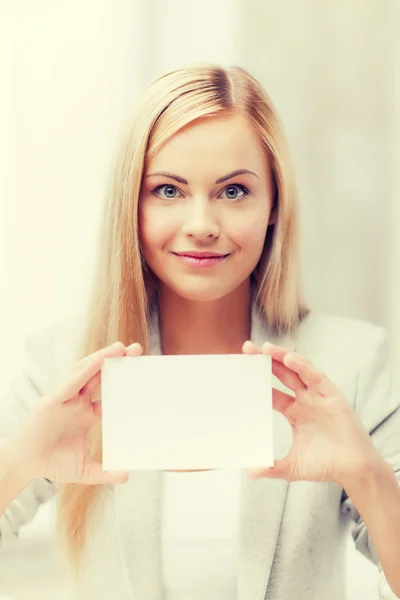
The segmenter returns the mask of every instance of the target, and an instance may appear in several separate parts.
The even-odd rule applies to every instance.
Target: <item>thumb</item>
[[[248,469],[248,475],[250,479],[254,480],[258,479],[262,477],[271,477],[272,472],[274,468],[275,467],[261,467],[263,468],[252,469]]]
[[[274,466],[270,467],[263,467],[251,469],[248,469],[248,474],[249,478],[253,480],[258,479],[262,477],[274,479],[285,479],[285,475],[287,474],[287,463],[286,459],[274,460]]]
[[[104,471],[101,464],[95,461],[91,460],[88,463],[88,471],[86,481],[87,484],[98,485],[117,484],[126,483],[129,479],[129,473],[122,471]]]

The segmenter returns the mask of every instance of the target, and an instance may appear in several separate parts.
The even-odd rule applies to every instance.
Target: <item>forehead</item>
[[[169,169],[177,174],[186,170],[205,169],[218,173],[241,168],[259,171],[260,175],[267,170],[267,158],[266,153],[257,134],[247,119],[240,115],[224,115],[210,118],[202,118],[197,120],[180,130],[168,140],[152,158],[148,165],[147,172]]]

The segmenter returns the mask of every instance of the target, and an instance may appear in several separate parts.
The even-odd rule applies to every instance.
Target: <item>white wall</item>
[[[202,62],[216,62],[226,66],[239,60],[237,39],[241,34],[241,24],[242,4],[241,0],[204,0],[195,3],[182,0],[153,0],[152,5],[152,38],[147,57],[147,72],[149,80],[172,69],[181,67],[186,64]]]
[[[393,236],[394,176],[393,163],[394,135],[394,109],[393,80],[395,35],[392,3],[375,0],[338,0],[334,3],[322,3],[317,0],[288,3],[271,0],[264,2],[249,0],[244,20],[243,62],[265,85],[281,114],[291,145],[299,189],[302,220],[302,249],[306,287],[311,305],[316,308],[365,319],[390,326],[391,296],[391,241]]]
[[[72,2],[64,1],[54,3],[10,2],[6,10],[7,24],[2,40],[3,83],[2,96],[2,167],[0,210],[0,265],[2,276],[0,323],[3,338],[9,340],[9,347],[0,349],[0,354],[5,374],[15,367],[13,353],[20,354],[21,343],[26,331],[51,321],[81,310],[87,290],[94,252],[94,243],[114,139],[133,96],[142,87],[144,79],[142,56],[143,42],[141,23],[145,14],[142,4],[121,0],[117,10],[111,0]]]

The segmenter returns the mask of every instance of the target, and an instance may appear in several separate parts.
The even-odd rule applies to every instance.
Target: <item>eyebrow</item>
[[[255,173],[247,169],[239,169],[228,174],[216,180],[215,183],[218,184],[224,182],[237,176],[245,174],[249,174],[253,175],[258,178],[260,177]],[[165,172],[157,172],[146,175],[145,178],[146,178],[158,175],[159,176],[163,176],[175,180],[180,183],[188,185],[188,181],[180,176]]]

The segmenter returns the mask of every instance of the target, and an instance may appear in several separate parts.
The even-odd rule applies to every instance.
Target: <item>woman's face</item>
[[[168,141],[150,161],[144,175],[140,197],[139,218],[140,241],[144,258],[161,283],[180,296],[190,300],[203,301],[217,300],[231,293],[248,278],[256,266],[262,253],[267,227],[274,220],[271,210],[273,189],[267,158],[256,133],[246,119],[238,115],[225,115],[208,119],[200,119],[181,130]]]

